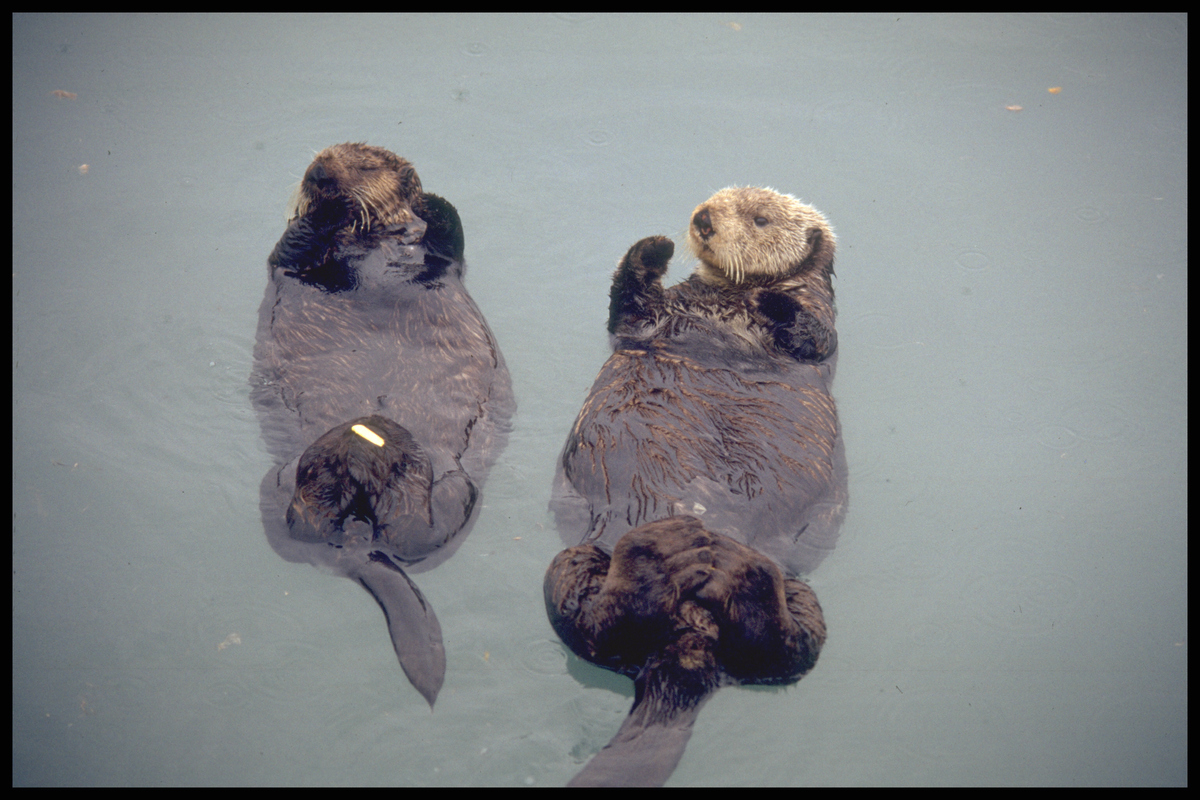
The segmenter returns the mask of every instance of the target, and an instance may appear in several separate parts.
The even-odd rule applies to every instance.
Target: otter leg
[[[663,301],[661,278],[674,251],[674,244],[669,238],[661,236],[643,238],[632,246],[621,261],[615,273],[610,294],[610,314],[608,328],[610,333],[617,334],[621,328],[634,327],[652,321],[655,314],[661,308]]]
[[[429,525],[423,524],[425,520],[410,520],[405,528],[392,526],[385,539],[402,557],[419,560],[452,540],[464,527],[473,515],[479,495],[479,490],[466,473],[460,470],[454,470],[445,474],[431,485],[430,496]]]
[[[760,289],[751,296],[751,309],[771,332],[777,346],[798,361],[825,361],[836,351],[837,340],[836,332],[823,324],[794,298],[780,292]]]
[[[748,548],[738,545],[740,551],[719,558],[715,574],[697,594],[697,601],[713,611],[722,627],[716,656],[727,673],[744,683],[789,683],[797,680],[813,668],[826,637],[823,615],[815,594],[804,582],[786,578],[773,562]]]
[[[789,634],[787,652],[791,654],[789,670],[789,674],[798,677],[812,669],[823,646],[827,635],[823,613],[815,594],[807,584],[793,579],[786,579],[785,584],[788,613],[795,625],[794,633]]]
[[[595,605],[609,570],[610,558],[604,551],[594,545],[579,545],[560,552],[551,563],[544,578],[544,598],[549,619],[557,635],[579,656],[592,661],[596,660],[596,640],[603,626]]]
[[[699,562],[704,557],[677,559],[682,551],[698,552],[714,538],[692,517],[664,519],[625,534],[610,557],[594,545],[579,545],[560,552],[551,564],[544,579],[544,593],[548,616],[557,634],[578,656],[608,668],[631,674],[641,668],[648,655],[660,647],[664,641],[673,639],[679,603],[707,580],[710,566]]]
[[[723,669],[742,683],[785,683],[795,681],[813,667],[826,635],[823,616],[815,595],[807,584],[786,578],[775,563],[753,549],[725,536],[709,534],[710,540],[672,556],[668,561],[670,573],[682,599],[691,598],[712,614],[721,629],[715,655]]]

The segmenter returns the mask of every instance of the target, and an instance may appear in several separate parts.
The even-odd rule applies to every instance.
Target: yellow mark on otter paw
[[[358,435],[377,446],[382,447],[385,442],[380,436],[370,429],[360,423],[352,426],[351,430]]]

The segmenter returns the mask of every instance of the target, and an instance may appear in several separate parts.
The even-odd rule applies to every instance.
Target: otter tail
[[[432,710],[438,693],[444,682],[446,660],[440,625],[431,606],[411,579],[386,554],[376,551],[371,553],[367,562],[352,575],[376,600],[383,610],[396,655],[402,668],[412,684],[426,699]]]
[[[661,786],[673,772],[681,759],[701,708],[717,687],[712,674],[685,670],[675,659],[666,659],[661,662],[648,664],[635,680],[635,703],[617,733],[567,785],[574,787],[618,787]]]

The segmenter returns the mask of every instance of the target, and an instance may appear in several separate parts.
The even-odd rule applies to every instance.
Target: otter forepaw
[[[753,310],[770,322],[776,325],[789,327],[796,322],[797,315],[803,312],[801,305],[794,299],[782,293],[765,289],[759,289],[752,293],[750,300]]]
[[[668,263],[674,252],[674,244],[671,239],[663,236],[655,236],[642,239],[630,248],[622,262],[621,269],[634,272],[647,280],[651,280],[661,277],[667,270]]]
[[[794,298],[782,293],[765,289],[760,289],[751,294],[750,301],[751,312],[758,317],[771,333],[778,348],[800,362],[821,361],[831,356],[836,348],[836,333],[824,326]]]
[[[660,280],[674,251],[674,243],[666,237],[658,236],[643,239],[633,245],[621,261],[614,275],[610,296],[609,332],[615,334],[622,330],[628,333],[652,319],[656,309],[661,306],[663,291]]]

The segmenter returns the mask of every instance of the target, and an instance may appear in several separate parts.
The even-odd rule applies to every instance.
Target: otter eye
[[[769,224],[769,220],[765,217],[761,216],[757,216],[754,220],[756,225],[759,227],[764,227]]]

